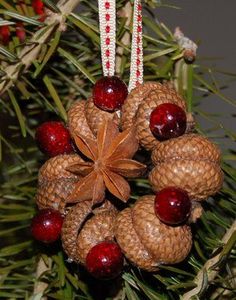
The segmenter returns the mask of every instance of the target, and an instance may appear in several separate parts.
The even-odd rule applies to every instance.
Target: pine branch
[[[183,295],[182,300],[187,300],[194,299],[193,297],[198,295],[200,294],[202,289],[205,285],[205,281],[207,281],[207,287],[214,280],[218,273],[219,269],[218,267],[217,267],[222,259],[225,248],[223,246],[223,250],[218,254],[212,258],[207,261],[198,273],[194,281],[195,282],[197,286],[193,289]],[[236,221],[234,221],[234,222],[231,226],[226,232],[223,238],[222,237],[222,242],[225,246],[229,242],[232,237],[236,232]],[[215,249],[214,253],[218,249]]]
[[[16,81],[20,75],[20,73],[24,72],[30,67],[33,62],[38,56],[42,47],[48,40],[53,32],[57,29],[60,31],[63,31],[65,27],[65,20],[67,15],[71,13],[81,0],[60,0],[57,6],[60,12],[61,13],[54,13],[50,12],[45,22],[47,26],[36,32],[31,39],[28,44],[21,51],[19,55],[18,60],[15,64],[8,65],[4,71],[6,75],[2,78],[2,82],[0,84],[0,96],[13,85]]]
[[[36,275],[36,281],[34,287],[34,296],[41,295],[41,300],[46,300],[47,298],[48,297],[43,297],[43,295],[45,291],[48,286],[48,284],[44,282],[40,281],[40,278],[43,273],[49,270],[48,266],[45,263],[42,257],[41,257],[38,262],[37,264]]]

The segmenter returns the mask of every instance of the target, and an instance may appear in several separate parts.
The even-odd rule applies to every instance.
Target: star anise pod
[[[69,203],[73,203],[85,200],[91,199],[93,204],[103,201],[106,189],[116,197],[125,202],[129,199],[130,193],[130,187],[128,183],[124,178],[125,177],[131,178],[140,176],[145,171],[146,167],[145,165],[131,159],[138,149],[138,142],[135,136],[134,129],[130,129],[120,133],[118,127],[110,120],[105,120],[98,130],[97,139],[95,140],[88,137],[77,134],[73,137],[76,145],[83,155],[84,155],[90,160],[70,165],[67,170],[75,174],[84,176],[76,185],[74,189],[67,201]]]

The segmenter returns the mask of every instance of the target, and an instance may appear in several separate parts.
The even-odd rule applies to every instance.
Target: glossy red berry
[[[176,225],[182,223],[189,217],[191,208],[191,202],[188,196],[187,192],[179,188],[173,187],[167,187],[158,192],[156,195],[154,207],[157,217],[164,223],[171,225]]]
[[[25,41],[26,35],[25,29],[23,24],[22,22],[18,22],[17,24],[16,22],[16,35],[19,39],[22,44]]]
[[[93,89],[93,100],[95,105],[101,109],[107,111],[114,111],[120,109],[124,102],[128,94],[128,90],[126,85],[122,80],[115,76],[110,77],[106,76],[107,77],[103,77],[96,82]]]
[[[51,243],[56,241],[60,237],[62,225],[63,223],[63,218],[61,214],[57,211],[52,209],[46,209],[39,211],[39,213],[32,219],[31,228],[31,232],[33,237],[37,240],[46,243]]]
[[[45,20],[45,11],[44,4],[42,0],[32,0],[32,6],[34,10],[34,11],[36,14],[41,16],[39,20],[42,22]]]
[[[50,121],[42,124],[37,128],[35,137],[38,145],[41,151],[51,157],[61,154],[68,154],[72,152],[73,150],[70,136],[69,132],[65,126],[61,122],[55,121]]]
[[[185,133],[187,120],[186,122],[186,114],[183,109],[175,104],[169,103],[165,103],[156,107],[152,112],[150,116],[150,129],[155,137],[160,140],[166,140],[168,139],[177,137]]]
[[[3,25],[5,26],[0,26],[0,46],[1,44],[3,45],[7,45],[9,43],[10,39],[10,27],[7,25]]]
[[[116,243],[108,241],[104,241],[91,248],[86,258],[86,267],[89,273],[96,278],[101,279],[111,279],[119,275],[122,269],[123,265],[123,256],[120,247]]]

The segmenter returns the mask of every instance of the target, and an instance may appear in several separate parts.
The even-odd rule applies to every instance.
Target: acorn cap
[[[149,177],[150,182],[154,191],[158,191],[166,187],[175,186],[184,189],[189,195],[190,199],[197,200],[203,200],[219,191],[223,182],[223,173],[219,165],[220,159],[220,150],[206,138],[196,134],[183,135],[183,136],[160,143],[156,147],[152,154],[152,160],[157,166],[150,172]]]
[[[73,190],[75,182],[77,182],[77,179],[61,179],[57,180],[51,181],[46,181],[38,186],[37,192],[36,195],[36,203],[39,209],[43,209],[50,208],[57,210],[62,214],[66,214],[66,200]]]
[[[203,200],[214,194],[218,192],[222,186],[223,180],[223,173],[219,165],[211,162],[198,160],[183,160],[170,160],[159,164],[150,172],[149,176],[149,180],[152,186],[152,188],[155,192],[159,191],[164,188],[173,186],[178,187],[185,190],[189,194],[190,199],[195,200]]]
[[[167,264],[174,264],[180,262],[186,258],[191,249],[192,243],[192,238],[191,231],[190,227],[186,225],[176,226],[169,226],[161,222],[155,214],[154,208],[154,204],[155,196],[144,196],[137,201],[132,209],[132,214],[133,224],[134,228],[138,235],[142,243],[155,260],[160,263]]]
[[[198,134],[185,134],[185,135],[175,138],[164,141],[158,144],[155,148],[152,153],[152,160],[154,164],[158,164],[167,160],[174,159],[201,160],[205,160],[216,163],[219,163],[221,159],[221,153],[220,149],[207,138]]]
[[[120,212],[116,218],[114,230],[116,239],[126,258],[131,261],[131,263],[142,269],[149,271],[154,271],[158,270],[157,266],[158,264],[152,257],[146,249],[139,238],[139,237],[134,229],[132,222],[132,212],[130,208],[127,208]]]
[[[139,267],[148,271],[152,271],[156,270],[158,265],[163,263],[167,264],[172,263],[177,263],[185,259],[191,249],[192,239],[190,227],[186,225],[173,227],[163,224],[156,216],[154,210],[154,202],[155,196],[150,195],[139,198],[131,209],[127,209],[118,214],[115,225],[115,236],[119,245],[126,256],[132,262]]]
[[[87,136],[90,138],[94,138],[94,136],[91,130],[88,125],[87,120],[85,116],[85,105],[86,101],[85,100],[81,100],[73,103],[68,112],[68,125],[70,133],[73,136],[77,134]]]
[[[77,241],[77,256],[79,261],[84,265],[86,260],[87,255],[91,248],[101,242],[106,241],[114,241],[114,234],[113,227],[115,218],[117,213],[114,209],[110,211],[103,211],[95,215],[85,223],[78,236]]]
[[[114,235],[113,232],[113,225],[117,212],[113,205],[106,199],[103,204],[92,211],[91,205],[92,207],[91,200],[81,202],[71,208],[64,220],[62,228],[62,245],[64,250],[70,259],[78,263],[84,264],[87,255],[90,249],[94,246],[100,242],[107,240],[113,240]]]
[[[160,89],[162,88],[162,84],[157,82],[147,82],[139,85],[130,92],[124,103],[122,107],[121,114],[121,118],[122,130],[125,130],[130,128],[135,124],[137,111],[139,106],[141,103],[148,95],[152,90]]]
[[[62,243],[63,248],[69,258],[76,262],[80,262],[79,258],[77,254],[77,240],[78,234],[86,218],[87,217],[88,217],[91,212],[91,201],[89,200],[87,201],[83,201],[72,207],[68,214],[66,216],[63,223],[61,235]]]
[[[162,85],[162,88],[151,91],[141,104],[139,105],[136,117],[137,136],[140,143],[145,149],[149,150],[153,150],[160,141],[158,141],[151,131],[149,126],[150,124],[150,116],[153,110],[158,106],[164,103],[170,103],[175,104],[182,108],[186,113],[186,105],[184,99],[179,95],[177,93],[174,89],[171,89],[165,85]]]
[[[59,155],[55,157],[51,158],[45,162],[43,166],[41,167],[39,171],[38,180],[40,184],[46,181],[49,181],[61,179],[73,179],[77,180],[81,177],[79,176],[74,174],[68,171],[67,172],[67,167],[72,164],[77,164],[75,163],[83,162],[83,160],[79,155],[75,154],[72,154],[68,155]]]
[[[96,135],[97,135],[98,128],[103,124],[105,119],[109,119],[113,120],[115,124],[119,125],[120,121],[120,111],[110,112],[104,111],[100,109],[96,106],[95,105],[92,98],[90,98],[86,101],[85,108],[85,116],[87,120],[88,125],[95,136]]]

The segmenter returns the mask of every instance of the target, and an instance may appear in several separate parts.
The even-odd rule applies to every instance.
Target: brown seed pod
[[[88,125],[87,120],[85,116],[85,105],[86,101],[82,100],[80,101],[76,101],[70,108],[68,112],[68,124],[69,130],[72,136],[78,134],[86,136],[92,139],[94,136],[91,130]]]
[[[59,155],[55,157],[51,158],[45,162],[43,166],[40,168],[38,178],[39,184],[46,182],[44,181],[49,181],[61,179],[73,179],[78,180],[80,177],[66,170],[69,165],[83,162],[83,160],[79,155],[75,154],[71,154],[69,155]]]
[[[116,211],[112,205],[105,202],[104,205],[96,209],[93,214],[91,207],[91,201],[84,201],[74,206],[69,212],[65,218],[62,229],[62,240],[63,248],[67,254],[69,258],[76,262],[83,264],[85,263],[86,257],[90,249],[97,244],[105,240],[113,240],[114,236],[113,229],[113,225],[116,214]]]
[[[223,173],[219,165],[220,159],[220,152],[218,148],[206,138],[196,134],[187,134],[180,137],[163,142],[157,145],[152,154],[152,159],[156,167],[150,172],[149,177],[150,182],[154,191],[158,191],[166,187],[174,186],[179,187],[187,191],[191,199],[196,200],[203,200],[219,191],[222,185],[223,179]]]
[[[91,98],[87,100],[85,106],[85,114],[88,124],[92,131],[94,135],[97,135],[98,128],[102,125],[105,119],[109,119],[113,120],[115,124],[119,125],[120,121],[120,111],[117,111],[112,113],[105,111],[102,110],[95,106],[92,98]]]
[[[173,86],[172,82],[166,82],[163,84],[156,82],[148,82],[138,86],[138,87],[131,91],[122,108],[121,124],[123,129],[129,128],[133,125],[135,125],[137,130],[137,137],[141,145],[148,150],[152,150],[159,142],[156,138],[152,133],[149,127],[150,117],[151,112],[159,105],[165,103],[171,103],[175,104],[179,106],[186,112],[186,107],[184,99],[177,93]],[[186,132],[192,131],[194,127],[194,121],[193,117],[191,113],[187,113],[187,125]]]
[[[77,179],[58,179],[60,180],[48,181],[43,182],[45,183],[40,184],[37,190],[36,197],[36,203],[39,209],[51,208],[57,210],[62,214],[66,214],[66,200],[73,190],[75,182],[77,182]]]
[[[115,223],[115,236],[119,245],[126,256],[132,263],[139,267],[148,271],[153,271],[157,269],[159,264],[172,264],[177,263],[185,259],[191,249],[192,239],[190,227],[186,225],[173,227],[163,224],[156,216],[154,210],[154,202],[155,196],[145,196],[140,198],[131,209],[129,208],[121,212],[118,216]]]

